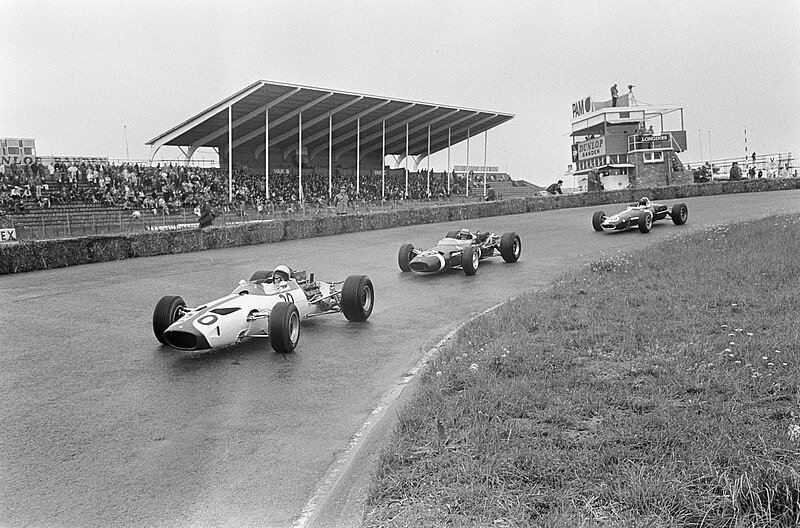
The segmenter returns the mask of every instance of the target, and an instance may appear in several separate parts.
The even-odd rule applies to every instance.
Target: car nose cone
[[[444,269],[444,258],[438,253],[434,255],[419,255],[412,259],[410,266],[413,271],[422,272],[436,272]]]
[[[171,347],[181,350],[203,350],[211,348],[205,336],[190,324],[175,323],[164,332],[164,338]]]

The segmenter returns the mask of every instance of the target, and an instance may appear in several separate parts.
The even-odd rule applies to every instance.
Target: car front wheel
[[[409,243],[407,244],[403,244],[400,249],[398,255],[398,263],[401,271],[406,272],[411,271],[410,262],[414,256],[414,246]]]
[[[521,253],[521,240],[517,233],[512,232],[502,234],[500,245],[500,253],[505,262],[510,263],[517,262]]]
[[[592,221],[592,225],[595,231],[602,232],[603,230],[602,223],[606,218],[606,214],[602,211],[597,211],[593,214]]]
[[[651,230],[653,223],[653,216],[652,212],[648,211],[638,217],[638,226],[639,230],[643,233],[647,233]]]
[[[341,292],[341,300],[342,310],[345,316],[349,321],[360,322],[366,321],[372,313],[374,302],[374,288],[370,279],[365,275],[351,275],[346,279]]]
[[[681,225],[685,224],[688,218],[688,209],[685,203],[681,203],[673,206],[670,215],[674,224],[677,225]]]
[[[474,275],[476,274],[480,259],[480,249],[473,245],[469,245],[464,248],[461,261],[462,269],[466,275]]]
[[[153,330],[156,338],[163,344],[167,344],[163,334],[167,328],[180,318],[186,305],[184,301],[180,296],[169,295],[161,298],[158,302],[154,310],[153,317]]]
[[[300,318],[298,309],[294,303],[284,302],[277,302],[270,311],[269,317],[268,328],[270,343],[272,347],[276,352],[285,353],[289,353],[294,351],[299,340],[300,332]]]

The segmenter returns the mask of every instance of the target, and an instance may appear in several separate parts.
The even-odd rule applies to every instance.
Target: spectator
[[[742,173],[740,168],[738,164],[738,162],[733,162],[729,172],[729,178],[731,181],[736,180],[740,180],[742,177]]]
[[[343,186],[338,194],[334,197],[333,202],[336,209],[337,214],[342,215],[347,214],[347,209],[349,205],[349,197],[347,193],[346,188]]]
[[[617,84],[615,84],[610,87],[612,107],[616,107],[617,106],[618,94]]]
[[[587,191],[590,192],[602,191],[604,188],[599,174],[597,170],[593,169],[588,173],[587,180]]]
[[[205,200],[201,207],[199,221],[199,228],[203,229],[212,225],[216,215],[209,201]]]
[[[546,188],[547,193],[551,195],[563,194],[561,188],[563,182],[562,180],[558,180],[557,182],[552,184]]]

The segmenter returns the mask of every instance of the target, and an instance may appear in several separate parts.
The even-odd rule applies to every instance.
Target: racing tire
[[[602,223],[606,218],[606,214],[602,211],[597,211],[593,214],[592,221],[592,225],[595,231],[602,232],[603,230]]]
[[[294,351],[298,343],[300,335],[300,317],[298,309],[294,303],[286,302],[277,302],[270,311],[269,317],[268,328],[270,343],[272,347],[276,352],[283,353],[289,353]]]
[[[271,277],[272,272],[267,270],[259,270],[255,272],[251,275],[250,282],[262,282]]]
[[[446,235],[446,238],[456,238],[459,232],[458,230],[454,230],[452,231],[448,231]]]
[[[500,253],[504,261],[508,263],[518,262],[521,252],[521,238],[514,232],[509,232],[502,235],[500,243]]]
[[[347,277],[342,288],[341,295],[341,300],[342,312],[347,320],[355,322],[363,322],[367,320],[371,314],[374,306],[374,288],[370,279],[365,275],[352,275]]]
[[[398,255],[398,263],[400,268],[402,272],[407,272],[411,271],[410,261],[413,259],[414,253],[414,248],[413,244],[407,243],[409,244],[403,244],[400,249]]]
[[[677,225],[681,225],[685,224],[688,218],[688,209],[685,203],[681,203],[673,205],[670,215],[674,224]]]
[[[653,216],[652,212],[648,211],[645,214],[638,217],[638,226],[639,230],[643,233],[647,233],[651,230],[653,223]]]
[[[466,275],[475,275],[479,264],[481,252],[480,253],[480,248],[470,245],[464,248],[462,255],[461,265],[463,270]]]
[[[186,305],[184,301],[180,296],[168,295],[161,298],[156,305],[153,315],[153,330],[156,338],[163,344],[167,344],[163,334],[167,329],[171,325],[180,318],[182,310]]]

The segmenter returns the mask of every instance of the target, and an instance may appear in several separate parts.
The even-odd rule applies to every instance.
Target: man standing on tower
[[[617,84],[613,84],[610,89],[612,101],[612,107],[616,107],[617,105],[618,93]]]

